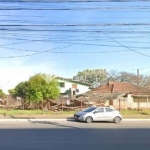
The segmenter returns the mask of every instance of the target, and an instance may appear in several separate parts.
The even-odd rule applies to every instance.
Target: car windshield
[[[96,109],[96,107],[92,107],[88,108],[82,111],[85,112],[90,112]]]

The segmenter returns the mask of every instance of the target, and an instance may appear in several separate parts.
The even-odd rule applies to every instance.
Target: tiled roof
[[[100,91],[101,92],[106,93],[104,92],[108,93],[112,93],[113,85],[114,84],[109,85],[111,84],[107,85],[103,85],[99,87],[92,90],[94,92]]]
[[[134,94],[138,93],[145,94],[150,93],[150,90],[136,85],[128,83],[129,82],[111,82],[106,85],[103,85],[97,88],[92,90],[94,92],[100,92],[105,93],[103,92],[110,93],[120,92],[129,93],[136,93]]]
[[[101,98],[105,100],[107,99],[108,100],[116,100],[114,99],[118,98],[118,96],[123,96],[121,97],[125,96],[121,93],[109,93],[105,95]]]

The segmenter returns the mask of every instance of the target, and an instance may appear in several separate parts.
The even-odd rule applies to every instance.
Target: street
[[[146,119],[143,121],[139,120],[139,121],[137,120],[133,121],[135,120],[129,121],[124,119],[120,124],[116,124],[111,122],[97,122],[89,123],[80,122],[72,120],[56,119],[36,119],[38,120],[33,119],[25,120],[21,119],[17,121],[0,121],[0,129],[3,128],[8,129],[6,128],[11,129],[9,128],[15,129],[22,128],[20,129],[29,128],[35,129],[38,128],[51,128],[49,129],[56,128],[65,128],[78,129],[95,128],[99,129],[104,128],[108,128],[112,129],[113,128],[117,129],[126,128],[150,128],[150,120]]]
[[[12,122],[6,121],[8,122],[0,122],[0,149],[3,150],[35,150],[33,149],[40,150],[49,149],[57,150],[61,149],[62,150],[98,150],[102,149],[109,150],[109,149],[114,150],[134,150],[132,149],[140,150],[144,149],[145,150],[149,150],[150,146],[150,121],[140,122],[142,121],[124,121],[120,124],[109,123],[103,122],[102,123],[98,122],[90,124],[78,122],[70,121],[32,121]]]

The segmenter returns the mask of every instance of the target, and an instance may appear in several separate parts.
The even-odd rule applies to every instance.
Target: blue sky
[[[19,82],[27,80],[31,76],[37,73],[43,73],[54,74],[65,77],[71,77],[77,74],[77,72],[86,69],[105,69],[109,71],[111,70],[124,71],[136,73],[136,69],[140,69],[140,73],[149,75],[150,71],[149,65],[150,55],[150,17],[150,3],[142,1],[132,2],[67,2],[57,2],[51,1],[48,3],[16,2],[0,2],[0,9],[0,64],[1,75],[0,87],[5,91],[16,86]]]

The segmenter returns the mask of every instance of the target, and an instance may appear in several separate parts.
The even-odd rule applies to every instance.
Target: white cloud
[[[0,88],[6,93],[8,93],[8,90],[14,88],[15,88],[16,85],[21,82],[24,81],[28,80],[29,78],[37,73],[48,73],[50,67],[51,69],[54,66],[55,62],[48,63],[44,62],[41,62],[41,64],[38,63],[36,66],[36,64],[32,65],[32,62],[30,65],[26,66],[25,67],[24,62],[28,61],[27,60],[27,58],[16,58],[14,59],[0,60]]]

